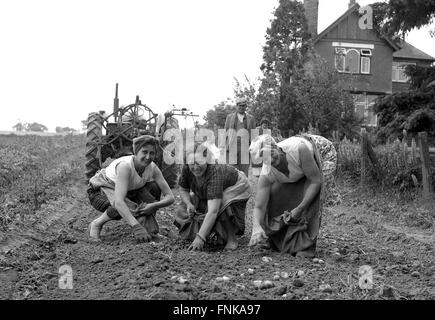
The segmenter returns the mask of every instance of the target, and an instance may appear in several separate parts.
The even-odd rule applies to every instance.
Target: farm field
[[[187,252],[188,243],[179,240],[172,222],[176,204],[159,211],[157,218],[164,238],[160,241],[137,245],[128,226],[122,222],[109,222],[102,231],[103,242],[96,244],[87,240],[87,225],[99,214],[88,203],[84,173],[84,140],[83,136],[47,137],[27,137],[0,136],[0,299],[186,299],[190,300],[227,299],[257,300],[366,299],[391,300],[435,299],[435,247],[434,204],[405,199],[395,192],[373,188],[360,189],[358,183],[341,176],[338,184],[342,200],[340,204],[326,208],[322,219],[317,260],[299,259],[262,249],[252,249],[247,246],[250,237],[253,200],[248,203],[246,231],[237,250],[229,253],[210,248],[198,253]],[[59,268],[65,265],[71,266],[73,274],[73,289],[59,289]],[[359,285],[359,268],[366,265],[373,269],[373,289],[361,289]],[[270,280],[273,286],[257,288],[255,280]],[[175,189],[176,202],[182,201]],[[254,191],[257,179],[251,178]],[[221,281],[223,276],[229,277],[230,281]]]

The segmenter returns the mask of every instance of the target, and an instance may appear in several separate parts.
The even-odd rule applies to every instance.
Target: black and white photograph
[[[435,0],[223,0],[219,1],[197,0],[74,0],[18,0],[0,2],[0,301],[120,300],[152,303],[160,317],[215,318],[237,316],[266,318],[270,309],[285,310],[301,300],[380,301],[435,300]]]

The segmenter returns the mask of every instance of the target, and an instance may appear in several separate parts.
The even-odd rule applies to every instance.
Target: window
[[[361,49],[361,55],[364,56],[372,56],[372,51],[369,49]]]
[[[335,48],[335,67],[337,71],[345,73],[360,74],[371,74],[371,63],[372,49],[363,49],[359,50],[352,48],[348,49],[344,48]]]
[[[396,82],[400,82],[404,83],[408,82],[409,78],[405,73],[405,70],[408,65],[415,65],[415,63],[401,62],[393,62],[392,69],[392,81]]]
[[[345,72],[345,63],[346,49],[342,48],[336,48],[335,51],[335,66],[337,71],[341,72]]]
[[[369,49],[362,49],[360,50],[361,56],[361,73],[364,74],[370,74],[371,61],[372,51]]]
[[[373,108],[375,103],[376,95],[370,95],[363,93],[365,94],[354,94],[355,111],[356,115],[363,119],[363,124],[367,126],[377,126],[377,122],[378,120]]]
[[[358,51],[354,49],[351,49],[347,51],[345,59],[345,71],[349,73],[359,73],[360,60],[360,56]]]
[[[361,56],[361,73],[364,74],[370,74],[370,57]]]

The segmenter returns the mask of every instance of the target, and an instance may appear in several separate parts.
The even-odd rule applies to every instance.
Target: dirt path
[[[173,207],[160,211],[158,218],[160,225],[169,236],[157,243],[135,244],[129,228],[121,222],[108,223],[103,231],[103,242],[98,244],[87,242],[86,226],[98,213],[90,207],[80,172],[76,172],[64,187],[63,197],[44,205],[38,214],[38,223],[28,229],[14,232],[0,246],[0,299],[435,299],[434,233],[425,237],[411,232],[403,233],[401,229],[367,213],[364,206],[353,206],[345,201],[341,205],[328,209],[324,215],[318,246],[318,257],[321,261],[303,260],[265,250],[248,248],[250,227],[241,239],[240,248],[230,254],[213,249],[198,253],[187,252],[187,244],[170,236],[176,231],[172,223]],[[358,270],[363,265],[369,265],[373,271],[373,290],[360,290]],[[73,276],[73,289],[59,289],[59,268],[66,265],[71,267]],[[273,287],[256,288],[255,280],[271,280]],[[217,277],[227,276],[231,281],[223,281]],[[252,209],[252,200],[247,207]]]

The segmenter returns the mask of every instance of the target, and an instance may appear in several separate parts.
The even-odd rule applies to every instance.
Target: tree
[[[21,123],[23,122],[19,122],[13,126],[13,128],[15,131],[19,131],[20,132],[24,130],[25,128],[25,124]]]
[[[415,28],[419,28],[430,23],[435,16],[435,0],[389,0],[388,3],[377,2],[372,5],[374,16],[374,27],[383,34],[392,37],[395,35],[405,34]],[[435,34],[435,28],[431,33],[433,37]]]
[[[279,129],[283,130],[290,129],[294,130],[301,127],[301,115],[297,109],[296,104],[296,96],[292,86],[295,73],[302,69],[309,56],[312,51],[312,45],[310,39],[311,35],[308,31],[303,4],[297,1],[291,0],[280,0],[270,27],[266,31],[266,43],[263,49],[263,63],[260,68],[263,73],[262,81],[259,89],[257,101],[257,114],[263,114],[267,113],[277,122]]]
[[[27,124],[25,125],[25,129],[26,131],[41,132],[47,131],[48,129],[47,127],[41,124],[34,122],[33,123]]]
[[[358,119],[355,113],[354,103],[353,99],[346,86],[348,82],[346,78],[342,78],[335,70],[331,69],[323,59],[318,56],[313,56],[307,66],[296,73],[292,87],[295,103],[294,109],[300,116],[298,125],[303,127],[295,128],[300,130],[311,125],[319,131],[322,135],[331,137],[333,131],[338,131],[350,138],[358,135],[357,128],[361,123],[362,119]]]
[[[217,105],[213,107],[213,109],[207,111],[205,116],[204,117],[205,122],[204,126],[207,128],[211,129],[215,129],[224,128],[225,123],[226,119],[226,116],[231,113],[235,111],[235,106],[231,103],[229,99],[225,100],[227,101],[222,101]]]
[[[412,134],[423,131],[427,131],[429,135],[435,136],[435,87],[429,84],[435,80],[435,67],[428,67],[408,66],[405,71],[410,77],[410,90],[388,95],[378,99],[375,105],[375,110],[378,114],[378,121],[380,127],[377,132],[377,141],[384,142],[388,138],[393,139],[402,137],[403,128]]]
[[[280,0],[270,27],[266,32],[266,44],[263,49],[263,58],[264,62],[260,68],[263,72],[262,82],[258,91],[256,114],[262,114],[266,113],[276,120],[281,131],[291,130],[296,133],[305,129],[311,125],[316,127],[324,136],[330,136],[334,130],[345,130],[346,136],[351,136],[355,126],[359,122],[355,117],[352,98],[345,90],[345,85],[335,70],[329,69],[326,64],[314,51],[311,35],[307,30],[307,24],[303,4],[293,0]]]
[[[264,107],[264,103],[259,98],[259,93],[257,88],[259,80],[259,78],[257,82],[253,82],[245,75],[243,83],[236,78],[235,79],[235,84],[234,93],[236,97],[244,97],[248,99],[248,107],[247,112],[254,116],[256,123],[258,124],[263,116],[270,116],[270,109],[268,112]]]
[[[87,129],[88,121],[86,120],[81,120],[81,129],[84,131],[88,130]]]
[[[66,127],[59,127],[58,125],[55,129],[56,133],[71,133],[69,134],[76,132],[77,130],[72,128]]]
[[[401,92],[385,96],[377,100],[375,106],[375,110],[378,114],[378,119],[379,127],[377,131],[377,141],[384,142],[388,139],[402,138],[403,128],[412,134],[415,134],[420,131],[426,131],[431,135],[435,135],[435,87],[430,86],[431,82],[435,81],[435,67],[430,67],[408,66],[404,72],[410,77],[410,87],[408,91]],[[378,2],[372,5],[374,16],[374,27],[381,33],[393,39],[397,39],[401,34],[402,38],[406,33],[415,28],[419,28],[430,23],[435,16],[435,0],[389,0],[388,4]],[[435,28],[430,34],[435,37]]]

